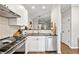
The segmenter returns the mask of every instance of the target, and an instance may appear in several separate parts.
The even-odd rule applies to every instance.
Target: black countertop
[[[14,37],[10,37],[3,39],[0,40],[0,52],[4,52],[9,49],[14,45],[18,43],[28,36],[56,36],[58,35],[53,35],[49,33],[31,33],[27,34],[23,36],[21,36],[23,37],[18,39]],[[11,43],[7,43],[7,45],[5,42],[5,44],[1,42],[4,40],[8,40],[13,41]],[[21,43],[20,42],[20,44],[21,44]]]
[[[58,35],[53,35],[50,33],[29,33],[24,36],[56,36]]]
[[[15,41],[17,40],[13,37],[11,37],[4,39],[0,40],[0,49],[8,45],[9,45]],[[8,43],[4,41],[11,41],[11,43]]]
[[[14,37],[10,37],[5,39],[0,40],[0,53],[3,52],[7,51],[9,49],[13,46],[15,45],[24,39],[26,37],[19,39],[15,39]],[[1,41],[5,41],[3,40],[9,40],[13,42],[10,43],[4,43]]]

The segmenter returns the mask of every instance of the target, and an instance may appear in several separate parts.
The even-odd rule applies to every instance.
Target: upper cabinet
[[[12,17],[14,18],[9,18],[9,25],[13,25],[26,26],[28,25],[28,13],[26,9],[25,10],[24,6],[17,4],[7,4],[9,10],[10,10],[19,15],[21,16],[19,17],[15,17],[17,18]]]
[[[3,4],[5,5],[0,4],[0,16],[9,18],[12,17],[20,17],[20,15],[13,12],[14,11],[9,10],[7,5]]]
[[[9,19],[9,25],[14,25],[19,26],[17,25],[22,26],[27,26],[28,24],[28,13],[26,9],[25,9],[23,5],[17,4],[0,4],[0,16],[5,17]]]
[[[5,5],[9,8],[8,9],[21,16],[24,10],[25,10],[24,6],[23,6],[19,4],[7,4]]]

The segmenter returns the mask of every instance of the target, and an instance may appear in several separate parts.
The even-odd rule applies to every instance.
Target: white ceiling
[[[40,16],[42,17],[43,15],[43,17],[46,16],[47,17],[51,15],[50,13],[53,7],[57,6],[56,5],[50,4],[23,4],[24,7],[28,10],[28,14],[30,18],[36,18]],[[32,6],[35,6],[35,9],[32,9]],[[44,9],[41,7],[43,6],[47,7]]]
[[[62,13],[66,11],[67,9],[71,8],[71,5],[69,4],[62,4],[61,7],[61,11]]]
[[[51,10],[52,10],[57,6],[59,5],[57,4],[23,4],[23,5],[28,11],[29,18],[36,19],[38,19],[39,16],[41,16],[41,18],[49,17],[51,14]],[[61,4],[61,12],[65,12],[69,7],[70,9],[70,4]],[[47,8],[44,9],[41,7],[45,6]],[[32,10],[32,6],[35,6],[34,10],[33,8]]]

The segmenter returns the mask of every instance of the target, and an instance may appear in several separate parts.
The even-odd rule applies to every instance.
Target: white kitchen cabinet
[[[47,37],[43,36],[38,36],[38,40],[39,52],[44,52],[45,50],[45,38]]]
[[[29,36],[27,40],[28,40],[28,48],[29,52],[44,52],[45,50],[45,37],[41,36]],[[26,42],[26,44],[27,44],[27,43]]]
[[[2,5],[1,3],[0,5],[0,16],[6,17],[7,18],[16,17],[20,17],[20,16],[9,9],[8,10],[8,6],[5,5],[7,4]]]
[[[46,41],[46,51],[57,51],[57,41],[56,36],[47,36]]]
[[[19,4],[6,4],[7,8],[13,12],[19,15],[23,14],[21,13],[23,12],[19,12],[25,8],[21,5]]]
[[[29,51],[29,46],[28,48],[29,42],[28,36],[27,39],[25,42],[25,53],[26,55]]]
[[[17,18],[9,18],[9,25],[16,25],[23,26],[23,25],[27,26],[28,24],[28,13],[26,9],[25,10],[24,6],[20,5],[15,5],[17,4],[13,5],[15,4],[8,4],[7,7],[8,5],[8,9],[9,9],[15,13],[21,16]]]
[[[28,40],[28,48],[29,52],[38,52],[39,48],[38,47],[38,41],[37,37],[31,36],[29,36],[27,40]],[[27,44],[27,43],[26,42],[26,44]]]
[[[17,52],[25,52],[25,44],[23,44],[20,48],[15,51]]]
[[[28,36],[27,42],[28,41],[26,44],[28,48],[28,52],[39,52],[52,51],[57,51],[57,36]]]

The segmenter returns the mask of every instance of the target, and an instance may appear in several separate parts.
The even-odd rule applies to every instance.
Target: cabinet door
[[[45,37],[43,36],[29,36],[27,40],[28,42],[28,46],[29,52],[44,52],[45,50]],[[26,44],[27,44],[27,43],[26,42]]]
[[[38,41],[39,43],[38,42],[39,52],[44,52],[45,50],[45,36],[39,36],[38,39],[39,39]]]
[[[17,52],[25,52],[25,44],[23,44],[20,48],[15,51]]]
[[[24,6],[15,4],[16,5],[12,4],[9,4],[11,5],[7,4],[8,8],[15,13],[21,16],[21,17],[16,19],[15,17],[15,23],[14,21],[14,20],[10,18],[9,22],[10,20],[10,25],[16,25],[23,26],[23,25],[27,26],[28,24],[28,13],[26,9],[25,10]],[[14,23],[12,23],[13,21]]]
[[[15,4],[6,4],[8,7],[8,9],[19,15],[21,15],[20,8],[21,10],[20,6],[22,5],[17,4],[19,5]]]
[[[29,53],[30,52],[38,52],[38,38],[36,37],[30,36],[28,39],[29,44],[28,42]]]
[[[28,37],[27,36],[25,43],[25,53],[27,54],[29,51],[29,47],[28,49],[29,43]]]

